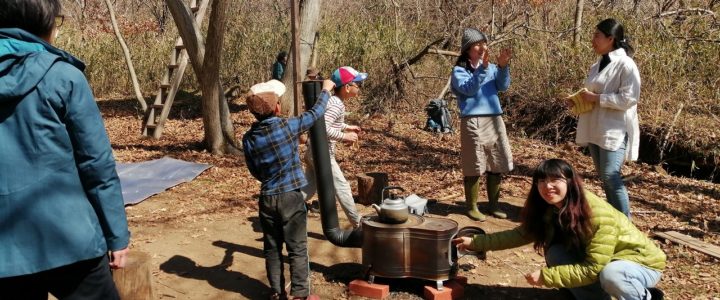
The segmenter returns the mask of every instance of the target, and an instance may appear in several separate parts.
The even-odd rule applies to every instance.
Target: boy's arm
[[[246,165],[252,176],[256,178],[257,179],[259,179],[260,172],[259,171],[255,165],[253,160],[251,159],[252,155],[251,150],[252,146],[246,138],[244,138],[243,141],[243,150],[246,163]]]
[[[311,109],[302,113],[301,115],[294,117],[288,119],[288,124],[292,132],[298,135],[302,132],[309,130],[318,118],[324,115],[330,94],[329,90],[332,90],[335,85],[331,80],[324,80],[323,85],[323,89],[317,101]]]

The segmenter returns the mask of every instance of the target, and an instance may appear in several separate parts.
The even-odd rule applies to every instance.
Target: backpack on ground
[[[428,117],[426,123],[425,130],[435,132],[444,133],[448,133],[452,132],[452,127],[450,119],[450,113],[447,106],[447,101],[443,99],[432,99],[426,107],[425,109]]]

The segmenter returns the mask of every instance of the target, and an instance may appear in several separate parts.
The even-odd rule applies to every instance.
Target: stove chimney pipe
[[[338,214],[335,202],[335,191],[331,169],[325,120],[321,116],[309,130],[310,147],[311,147],[316,177],[317,187],[317,193],[319,200],[323,232],[327,239],[336,246],[345,247],[353,247],[358,248],[362,246],[362,231],[360,227],[353,230],[343,230],[339,228]],[[302,81],[302,91],[305,103],[305,107],[312,107],[317,100],[322,90],[322,81]]]

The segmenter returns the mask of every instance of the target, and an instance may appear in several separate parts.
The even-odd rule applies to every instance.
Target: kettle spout
[[[380,215],[381,211],[381,207],[376,204],[372,204],[371,207],[375,209],[378,215]]]

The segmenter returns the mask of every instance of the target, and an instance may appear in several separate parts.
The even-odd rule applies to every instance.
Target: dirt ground
[[[131,250],[151,254],[153,283],[157,299],[267,299],[269,292],[262,255],[262,244],[256,206],[259,185],[247,171],[242,156],[212,156],[202,148],[202,125],[196,100],[177,101],[161,140],[146,139],[139,136],[141,119],[132,100],[108,99],[99,102],[117,159],[121,162],[134,162],[169,156],[184,160],[213,164],[211,168],[191,182],[179,185],[127,209],[132,235]],[[355,174],[374,171],[389,172],[390,184],[404,187],[407,191],[435,201],[429,206],[430,216],[453,219],[463,226],[479,226],[489,233],[518,226],[518,215],[529,187],[531,169],[544,158],[560,157],[572,162],[585,178],[589,189],[602,195],[590,158],[571,145],[550,145],[539,141],[525,139],[508,123],[516,168],[503,181],[502,208],[509,213],[509,220],[490,219],[484,223],[473,222],[463,215],[462,176],[459,169],[459,134],[439,136],[421,130],[424,117],[418,112],[369,117],[351,114],[348,121],[365,128],[359,145],[352,147],[341,146],[338,157],[341,166],[356,192]],[[632,163],[624,168],[633,212],[633,223],[646,232],[674,230],[714,244],[720,244],[720,185],[670,176],[657,167]],[[489,253],[486,261],[467,256],[462,258],[460,274],[468,278],[465,294],[468,299],[562,299],[566,294],[555,290],[529,287],[521,274],[539,269],[545,260],[529,246]],[[322,236],[319,214],[310,214],[308,230],[312,291],[323,299],[361,299],[347,294],[347,283],[362,277],[361,250],[335,247]],[[668,299],[720,299],[718,259],[663,240],[657,240],[668,255],[668,267],[659,286],[665,291]],[[382,279],[378,282],[390,284],[390,299],[422,299],[422,285],[433,283],[414,279]],[[241,104],[232,103],[231,107],[237,138],[241,137],[253,119]],[[370,207],[357,205],[362,214],[374,213]],[[349,226],[342,212],[339,218],[344,226]]]

